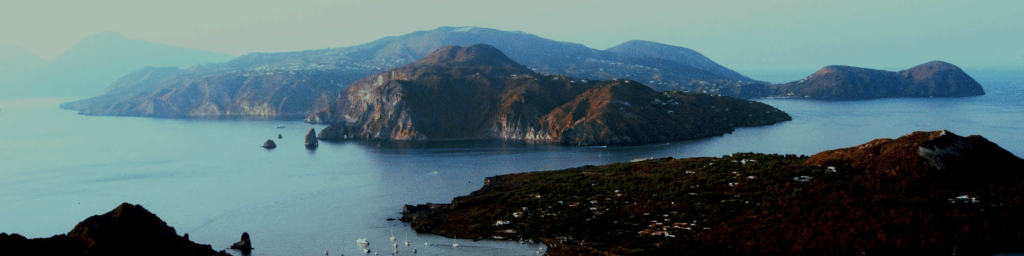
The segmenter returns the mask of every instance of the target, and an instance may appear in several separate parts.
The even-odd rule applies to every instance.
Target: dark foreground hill
[[[609,253],[617,255],[946,255],[990,255],[997,252],[1024,251],[1024,199],[1024,170],[1022,160],[979,136],[961,137],[947,131],[917,132],[894,140],[884,139],[851,148],[823,152],[812,157],[742,153],[713,158],[664,159],[489,177],[481,189],[448,204],[406,205],[403,216],[419,232],[484,239],[539,239],[550,245],[548,255],[585,255]]]
[[[780,85],[774,86],[773,96],[778,97],[804,98],[830,100],[857,100],[898,97],[963,97],[985,95],[982,86],[959,68],[949,63],[938,61],[931,61],[900,72],[894,72],[845,66],[827,66],[804,79]]]
[[[674,92],[658,92],[637,82],[628,80],[592,81],[561,76],[543,76],[507,58],[500,50],[488,45],[473,45],[466,47],[453,46],[440,49],[415,63],[367,77],[348,87],[333,104],[306,118],[308,122],[333,123],[319,134],[319,139],[410,140],[501,139],[552,142],[568,145],[602,145],[647,143],[721,135],[733,131],[736,127],[766,125],[792,120],[786,113],[765,104],[732,98]]]
[[[70,232],[48,238],[40,238],[28,239],[17,234],[0,233],[0,254],[12,256],[31,255],[181,255],[205,256],[220,255],[230,255],[223,251],[214,251],[210,245],[198,244],[189,240],[187,234],[183,237],[176,234],[175,228],[169,226],[155,215],[139,205],[124,203],[110,212],[90,217],[76,225]]]

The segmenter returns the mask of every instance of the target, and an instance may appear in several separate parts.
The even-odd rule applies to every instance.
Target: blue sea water
[[[402,254],[414,248],[429,255],[533,255],[539,244],[460,240],[461,248],[423,244],[451,244],[453,239],[415,233],[407,224],[384,219],[397,218],[403,205],[447,201],[478,189],[489,176],[628,161],[635,158],[717,156],[738,152],[755,152],[810,155],[825,150],[855,146],[877,138],[895,138],[915,131],[948,130],[961,135],[980,134],[1018,156],[1024,156],[1024,77],[1020,72],[978,72],[970,73],[985,86],[987,96],[964,98],[885,99],[853,102],[830,102],[784,99],[759,100],[792,114],[794,121],[763,127],[742,128],[723,136],[687,141],[627,147],[568,147],[500,141],[460,141],[417,143],[375,142],[323,142],[315,151],[304,148],[302,138],[310,128],[321,129],[325,126],[307,124],[296,121],[203,120],[83,116],[56,106],[71,99],[28,99],[0,101],[0,221],[0,232],[17,233],[30,237],[45,237],[68,232],[76,223],[92,215],[107,212],[122,202],[141,204],[191,239],[223,250],[248,231],[256,248],[253,255],[322,255],[325,249],[334,254],[361,255],[354,239],[368,238],[376,251],[391,253],[389,237],[392,232],[400,242],[407,238],[413,246],[399,248]],[[259,147],[267,139],[275,140],[279,148],[270,150]]]

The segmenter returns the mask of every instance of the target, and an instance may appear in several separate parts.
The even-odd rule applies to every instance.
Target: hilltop
[[[607,49],[606,51],[616,53],[631,58],[642,58],[646,57],[662,59],[693,67],[713,74],[731,79],[746,81],[750,81],[751,79],[716,63],[698,52],[691,49],[654,42],[639,40],[632,40]]]

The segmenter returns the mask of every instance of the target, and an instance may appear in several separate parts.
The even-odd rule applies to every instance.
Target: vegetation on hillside
[[[749,255],[782,254],[822,255],[887,254],[949,254],[955,251],[960,255],[983,254],[1022,249],[1024,222],[1020,218],[1024,204],[1020,195],[1024,188],[1020,181],[1001,185],[962,185],[926,172],[910,171],[897,175],[856,168],[837,160],[822,166],[808,164],[806,156],[741,153],[716,158],[662,159],[560,170],[506,175],[488,178],[482,189],[445,205],[433,205],[432,209],[409,207],[405,218],[419,231],[451,236],[499,239],[542,239],[553,245],[550,253],[571,254],[609,253],[621,255],[674,254],[678,253]]]

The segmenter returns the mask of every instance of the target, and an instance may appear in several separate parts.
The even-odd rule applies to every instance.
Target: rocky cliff
[[[555,142],[567,145],[602,145],[647,143],[719,135],[730,132],[736,127],[773,124],[791,119],[786,113],[764,104],[731,98],[673,92],[658,92],[637,82],[628,80],[591,81],[561,76],[543,76],[532,71],[506,57],[500,50],[488,45],[474,45],[467,47],[450,46],[437,50],[416,63],[367,77],[348,87],[332,105],[308,117],[306,121],[335,123],[319,133],[321,139],[439,140],[462,139],[500,139]]]
[[[214,251],[210,245],[198,244],[189,240],[186,233],[185,238],[178,235],[173,227],[169,226],[155,215],[139,205],[124,203],[107,213],[93,216],[81,222],[65,235],[59,235],[49,238],[28,239],[16,234],[0,234],[0,251],[4,255],[135,255],[143,254],[150,255],[194,255],[199,256],[230,255],[223,251]]]
[[[773,86],[772,96],[779,97],[804,98],[830,100],[856,100],[898,97],[962,97],[984,95],[981,85],[959,68],[949,63],[938,61],[934,61],[919,65],[904,71],[894,72],[845,66],[827,66],[804,79],[784,84]]]

